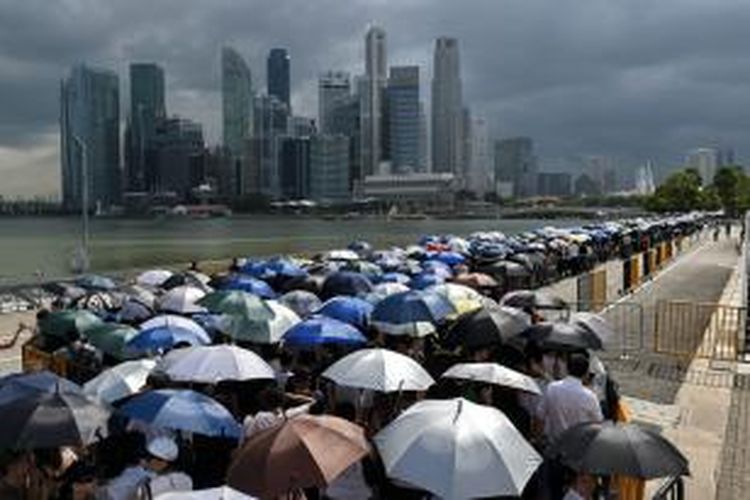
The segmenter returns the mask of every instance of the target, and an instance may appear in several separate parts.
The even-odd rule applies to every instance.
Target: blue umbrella
[[[315,313],[344,322],[361,329],[366,329],[369,324],[369,319],[373,309],[373,305],[362,299],[354,297],[341,296],[328,299]]]
[[[111,290],[116,288],[116,283],[110,278],[98,275],[85,275],[76,279],[76,284],[81,287],[93,290]]]
[[[260,279],[273,279],[276,275],[275,271],[269,267],[265,261],[248,260],[240,267],[239,271],[243,274],[251,276]]]
[[[185,431],[208,436],[239,438],[241,432],[241,428],[229,411],[223,406],[211,398],[200,393],[190,390],[161,389],[146,392],[136,395],[120,408],[121,412],[129,418],[145,422],[157,428]]]
[[[308,275],[307,272],[295,263],[287,259],[279,258],[273,258],[266,262],[266,268],[279,276],[290,278]]]
[[[41,372],[21,373],[15,373],[4,376],[0,379],[0,401],[5,402],[14,399],[27,397],[31,394],[42,392],[51,394],[57,392],[75,393],[83,395],[82,388],[76,384],[49,371],[39,371]]]
[[[415,276],[410,280],[409,285],[412,288],[421,290],[429,287],[435,285],[444,283],[445,279],[442,275],[434,273],[428,272],[423,272]]]
[[[372,290],[372,283],[361,273],[345,271],[340,271],[330,275],[324,280],[321,296],[325,299],[334,297],[338,295],[363,296]]]
[[[435,332],[435,325],[443,320],[448,316],[456,313],[454,306],[444,297],[437,293],[418,290],[412,290],[407,292],[391,295],[377,303],[371,316],[371,323],[384,333],[396,335],[409,335],[419,337],[428,335]]]
[[[154,352],[168,350],[179,344],[186,343],[190,345],[207,345],[211,343],[211,338],[205,330],[196,323],[185,318],[179,318],[184,321],[174,319],[156,323],[147,322],[142,325],[141,330],[137,335],[128,341],[127,348],[136,352]],[[166,318],[175,318],[169,316]]]
[[[436,260],[448,265],[449,266],[453,266],[464,263],[466,259],[463,255],[457,252],[451,252],[439,252],[431,257],[432,260]]]
[[[381,275],[379,282],[384,283],[390,282],[395,283],[407,284],[412,279],[408,275],[398,272],[391,272]]]
[[[373,250],[371,245],[367,241],[358,240],[353,242],[349,244],[347,248],[355,252],[361,256],[367,256],[371,254]]]
[[[220,288],[226,290],[241,290],[258,296],[267,299],[272,299],[276,297],[276,293],[269,284],[264,281],[249,276],[237,275],[233,275],[221,284]]]
[[[341,321],[323,316],[314,316],[304,321],[299,323],[286,332],[282,340],[284,345],[304,349],[326,344],[355,346],[364,345],[367,341],[360,331],[348,324]]]
[[[440,261],[436,260],[429,260],[422,263],[422,267],[423,271],[429,272],[442,275],[442,277],[446,278],[450,278],[453,274],[450,267],[446,264]]]
[[[323,305],[322,304],[321,300],[312,292],[305,290],[293,290],[281,296],[278,300],[278,302],[290,308],[302,318],[309,316]]]

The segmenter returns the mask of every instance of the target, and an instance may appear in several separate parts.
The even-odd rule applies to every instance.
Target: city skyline
[[[750,10],[737,2],[721,2],[722,29],[714,31],[715,10],[695,5],[680,10],[681,26],[705,25],[699,60],[691,60],[691,41],[667,25],[656,39],[651,24],[673,15],[674,5],[649,6],[650,20],[631,18],[638,2],[629,2],[617,7],[579,3],[567,9],[547,6],[561,20],[556,31],[539,41],[512,28],[513,20],[544,21],[551,14],[520,5],[471,2],[468,8],[415,2],[407,6],[388,5],[346,9],[335,14],[336,28],[323,29],[325,35],[301,28],[310,18],[324,22],[304,5],[286,1],[289,25],[264,27],[263,22],[279,15],[272,3],[251,2],[257,18],[242,25],[229,22],[249,8],[230,2],[211,11],[197,4],[185,6],[185,13],[170,17],[164,7],[142,7],[142,14],[120,6],[102,4],[93,9],[103,14],[72,33],[28,1],[25,6],[0,6],[0,12],[13,36],[0,50],[5,71],[0,75],[4,115],[0,120],[0,171],[7,174],[2,193],[45,193],[44,186],[59,187],[56,85],[76,61],[116,71],[120,78],[121,110],[127,109],[126,67],[132,62],[153,61],[165,68],[169,113],[192,118],[204,125],[209,143],[216,144],[220,136],[218,46],[230,44],[246,57],[257,81],[265,82],[264,63],[271,47],[286,47],[292,59],[292,104],[297,115],[315,116],[318,72],[335,68],[359,74],[363,71],[361,39],[369,18],[388,32],[388,65],[416,64],[424,70],[422,83],[432,80],[431,49],[437,36],[453,36],[460,41],[465,100],[487,118],[492,139],[523,134],[534,138],[541,156],[564,157],[594,153],[622,157],[634,166],[651,157],[659,164],[679,165],[687,151],[695,147],[730,144],[742,154],[745,129],[735,103],[742,98],[742,55],[724,64],[741,47],[731,38],[740,36],[739,25],[750,17]],[[194,39],[178,35],[174,28],[188,22],[206,25]],[[75,14],[75,4],[51,9],[64,20]],[[147,26],[159,26],[163,41],[143,34]],[[433,13],[436,19],[415,30],[414,20]],[[661,39],[681,41],[665,43],[662,53],[647,45]],[[729,93],[718,83],[727,80]],[[327,1],[330,8],[343,4]],[[705,62],[713,53],[717,61]],[[556,61],[544,54],[558,55]]]

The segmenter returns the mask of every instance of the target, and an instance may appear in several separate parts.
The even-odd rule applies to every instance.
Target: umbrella
[[[128,359],[131,353],[128,352],[127,343],[136,336],[138,335],[138,330],[127,325],[112,323],[101,323],[86,331],[85,336],[87,341],[101,351],[106,354],[120,360]]]
[[[427,291],[437,293],[446,298],[454,307],[459,315],[476,310],[482,307],[483,303],[488,299],[473,289],[463,285],[452,283],[442,283],[428,288]]]
[[[156,366],[156,362],[152,360],[142,359],[143,360],[126,361],[104,371],[84,384],[83,391],[90,396],[106,402],[110,403],[135,394],[145,387],[149,376]]]
[[[45,313],[38,321],[38,327],[41,334],[60,338],[68,341],[75,340],[79,335],[84,335],[87,330],[102,323],[101,319],[97,316],[90,312],[85,310],[64,310],[62,311],[53,311]]]
[[[577,312],[572,314],[569,321],[573,324],[586,330],[591,334],[602,340],[605,343],[616,337],[615,331],[604,317],[596,313],[582,312]]]
[[[549,347],[563,349],[590,349],[599,350],[603,349],[603,344],[600,338],[596,334],[585,328],[574,324],[557,322],[543,322],[532,325],[520,335],[526,339],[540,342]]]
[[[518,290],[506,294],[501,301],[501,305],[523,309],[549,308],[554,309],[564,308],[566,305],[562,299],[534,290]]]
[[[198,490],[171,492],[161,494],[154,497],[154,500],[257,500],[257,498],[249,496],[234,489],[227,486],[218,487]]]
[[[367,340],[356,328],[348,324],[335,319],[317,315],[309,318],[301,322],[294,326],[284,334],[282,341],[285,346],[301,348],[313,348],[317,346],[326,344],[355,346],[365,344]]]
[[[185,431],[208,436],[223,437],[240,437],[241,428],[229,411],[223,406],[211,398],[200,393],[190,390],[161,389],[146,392],[136,395],[119,408],[123,414],[132,419],[142,421],[156,428]]]
[[[87,397],[78,390],[74,392],[61,387],[54,391],[29,390],[23,398],[13,391],[3,392],[0,396],[0,421],[4,422],[0,430],[0,449],[24,449],[55,448],[61,446],[84,446],[107,436],[107,424],[111,414],[110,408]]]
[[[330,416],[301,415],[290,419],[283,423],[252,435],[237,454],[228,471],[227,482],[232,488],[263,498],[274,498],[302,488],[326,486],[348,468],[369,453],[370,448],[362,428],[341,418]]]
[[[307,273],[299,264],[291,260],[282,258],[274,258],[269,260],[265,264],[267,269],[273,272],[277,276],[285,278],[290,278],[302,276],[305,276]]]
[[[541,395],[541,391],[538,385],[534,379],[526,375],[496,363],[460,363],[453,366],[441,375],[442,377],[459,379],[471,381],[482,382],[516,389],[534,394]]]
[[[146,320],[154,315],[154,310],[146,304],[136,298],[127,298],[123,304],[119,312],[119,321],[136,322],[144,321]]]
[[[596,475],[607,476],[615,474],[646,479],[689,474],[689,462],[677,448],[661,435],[632,423],[592,422],[577,425],[565,431],[552,446],[551,456],[559,457],[563,463],[578,471]]]
[[[494,288],[499,285],[496,280],[487,274],[481,273],[466,273],[457,275],[454,279],[454,283],[465,285],[476,289],[487,288]]]
[[[435,382],[419,363],[407,356],[387,349],[374,348],[358,350],[340,359],[324,371],[322,376],[342,386],[385,392],[406,391],[425,391]]]
[[[464,263],[466,259],[465,256],[457,252],[448,251],[444,251],[436,254],[430,257],[431,260],[436,260],[441,262],[450,266],[455,266]]]
[[[96,275],[85,275],[76,279],[76,284],[81,287],[92,290],[101,290],[105,291],[115,289],[117,286],[113,280],[107,277]]]
[[[95,312],[99,312],[111,310],[115,308],[115,300],[112,296],[105,292],[92,292],[75,300],[75,307],[82,309],[86,309]]]
[[[369,324],[370,316],[373,310],[373,305],[365,300],[355,297],[342,296],[338,297],[334,297],[326,301],[315,313],[342,321],[363,330],[367,328]]]
[[[324,256],[325,260],[338,261],[355,261],[360,259],[360,256],[355,252],[351,250],[332,250],[327,252]]]
[[[205,312],[205,309],[196,303],[206,295],[204,291],[196,287],[185,285],[170,289],[159,301],[159,308],[163,311],[181,314],[190,314],[194,313]]]
[[[446,346],[455,347],[461,345],[469,349],[474,349],[492,346],[502,343],[523,332],[531,326],[531,321],[529,315],[520,310],[503,306],[496,306],[483,308],[463,316],[453,325],[445,339]]]
[[[44,284],[42,288],[46,291],[56,295],[74,300],[84,296],[87,292],[85,289],[70,283],[58,282],[54,282],[52,283]]]
[[[139,285],[155,288],[159,287],[171,277],[174,273],[171,271],[163,269],[152,269],[154,270],[149,270],[142,273],[137,276],[135,281]]]
[[[453,273],[450,267],[446,264],[442,262],[434,260],[429,260],[422,263],[422,270],[428,272],[434,273],[439,275],[444,278],[451,278]]]
[[[138,285],[129,285],[122,288],[121,291],[126,297],[123,301],[134,300],[138,301],[152,309],[156,306],[156,297],[153,291]]]
[[[220,288],[226,290],[241,290],[258,296],[262,298],[271,299],[276,297],[276,293],[269,284],[262,280],[247,276],[239,275],[232,275],[221,284]]]
[[[339,295],[362,296],[372,291],[372,283],[363,274],[349,271],[342,271],[334,273],[327,277],[323,283],[321,294],[322,298],[327,299]]]
[[[309,316],[322,305],[321,301],[314,293],[304,290],[294,290],[284,294],[278,299],[279,303],[288,307],[292,310],[299,316],[303,318]]]
[[[409,286],[414,289],[425,289],[429,287],[444,283],[446,278],[440,274],[429,272],[423,272],[414,276],[409,283]]]
[[[389,272],[385,273],[379,277],[379,283],[399,283],[405,285],[411,281],[411,278],[406,274],[398,272]]]
[[[275,378],[274,370],[259,356],[253,352],[233,345],[216,345],[214,346],[199,346],[173,350],[165,356],[160,365],[160,371],[166,374],[171,380],[214,384],[226,380],[234,380],[238,381]]]
[[[207,275],[194,271],[189,270],[183,272],[174,274],[161,284],[161,288],[168,290],[184,286],[190,286],[199,289],[205,293],[209,293],[213,289],[208,285],[211,280]]]
[[[157,351],[171,348],[178,344],[183,343],[194,345],[211,344],[211,339],[205,330],[193,321],[179,316],[169,315],[162,315],[151,319],[142,324],[138,335],[129,340],[127,347],[137,351]]]
[[[235,339],[263,344],[274,344],[279,342],[284,334],[301,320],[295,312],[276,301],[270,300],[265,304],[273,314],[271,318],[264,317],[257,319],[248,318],[244,316],[226,315],[220,318],[218,329]]]
[[[355,252],[361,256],[368,256],[372,254],[373,250],[372,246],[366,241],[358,240],[359,241],[354,241],[350,243],[347,247],[347,249]]]
[[[386,297],[392,295],[409,291],[409,287],[400,283],[394,283],[387,282],[374,285],[373,291],[365,296],[365,299],[375,304]]]
[[[462,398],[448,400],[423,400],[413,405],[375,436],[374,441],[382,458],[388,477],[403,481],[446,499],[464,499],[495,496],[520,496],[526,484],[543,460],[539,456],[502,412],[492,407],[475,404]]]
[[[70,392],[83,394],[82,388],[68,379],[63,378],[49,371],[38,371],[40,372],[23,373],[14,373],[0,378],[0,400],[7,402],[14,398],[24,398],[39,392],[51,393],[62,392]]]
[[[285,292],[296,290],[304,290],[316,294],[316,295],[321,292],[325,278],[324,274],[314,274],[310,274],[296,277],[286,280],[281,284],[280,289]]]
[[[409,335],[420,337],[428,335],[435,332],[435,324],[441,321],[456,311],[452,304],[439,294],[416,290],[390,295],[375,305],[371,318],[372,324],[384,333],[395,335]]]
[[[273,317],[274,313],[264,300],[257,296],[241,290],[220,290],[211,293],[200,299],[197,304],[207,309],[211,312],[239,316],[251,320],[259,320]]]

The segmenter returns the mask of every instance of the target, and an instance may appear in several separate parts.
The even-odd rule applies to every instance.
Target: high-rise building
[[[200,185],[205,181],[205,145],[201,125],[193,120],[175,117],[163,120],[157,125],[152,143],[153,163],[156,166],[153,191],[160,193],[174,193],[181,200],[185,200],[189,195],[191,189]]]
[[[84,177],[87,181],[88,209],[108,207],[119,202],[121,190],[120,146],[119,85],[118,77],[114,72],[89,67],[85,65],[76,65],[69,76],[61,81],[60,92],[61,172],[63,204],[67,210],[78,210],[82,208],[84,193],[83,189]]]
[[[364,87],[360,93],[360,116],[361,124],[360,128],[361,138],[360,142],[361,166],[361,175],[371,175],[378,171],[380,163],[384,158],[383,151],[383,95],[387,80],[387,73],[386,33],[382,28],[373,26],[368,29],[365,39],[365,74],[362,81]]]
[[[601,193],[611,193],[617,191],[616,160],[606,156],[590,156],[585,159],[585,170],[588,176],[597,184],[598,188]]]
[[[309,117],[297,116],[291,116],[289,119],[289,127],[288,134],[293,137],[308,137],[317,133],[317,128],[315,120]]]
[[[248,160],[258,162],[251,169],[257,170],[259,177],[259,189],[261,193],[271,198],[279,197],[281,193],[278,165],[279,139],[288,135],[289,120],[288,111],[286,105],[274,96],[263,95],[255,97],[254,118],[254,135],[253,139],[256,143],[254,151],[255,157]]]
[[[446,172],[453,173],[459,176],[463,167],[462,153],[463,149],[463,137],[462,130],[463,114],[462,87],[460,72],[458,42],[455,38],[441,37],[436,40],[434,55],[434,71],[432,83],[432,168],[433,172]]]
[[[290,93],[290,58],[286,49],[282,48],[274,48],[270,50],[267,60],[267,95],[274,96],[280,101],[286,105],[289,112],[291,112]]]
[[[646,196],[654,193],[656,188],[655,186],[653,170],[653,165],[651,161],[646,161],[644,165],[638,168],[636,172],[635,186],[635,190],[637,194]]]
[[[468,172],[466,188],[470,191],[483,196],[486,192],[494,191],[494,167],[492,159],[492,153],[489,142],[489,134],[487,122],[484,118],[479,117],[475,117],[471,120],[470,155],[470,167]]]
[[[567,197],[572,194],[572,177],[570,173],[564,172],[539,172],[537,178],[537,195],[542,196]]]
[[[148,151],[159,123],[166,118],[164,71],[159,65],[152,63],[134,63],[129,66],[130,90],[130,113],[128,119],[127,141],[125,145],[127,182],[127,189],[131,191],[148,191],[152,189],[155,175],[154,166],[147,164]]]
[[[393,173],[405,173],[420,170],[420,111],[419,88],[419,66],[396,66],[390,68],[390,73],[387,90],[387,99],[390,160],[392,165]]]
[[[223,144],[230,154],[236,157],[242,156],[245,142],[253,133],[253,96],[251,72],[241,55],[231,48],[225,46],[221,51]]]
[[[468,189],[470,172],[473,161],[471,156],[473,151],[472,149],[473,121],[469,107],[463,107],[461,118],[462,116],[460,134],[461,132],[461,163],[458,170],[459,174],[459,181],[463,189]]]
[[[512,195],[517,198],[529,197],[535,195],[537,180],[537,162],[534,152],[532,139],[527,137],[518,137],[495,141],[495,179],[496,185],[502,183],[512,183]]]
[[[429,149],[429,137],[426,113],[424,107],[424,102],[420,100],[419,107],[419,149],[418,172],[426,172],[429,161],[428,155]]]
[[[308,198],[310,190],[310,137],[285,137],[280,140],[279,166],[281,190],[281,196],[286,199],[295,200]]]
[[[350,104],[351,96],[351,83],[349,73],[341,71],[330,71],[320,75],[318,83],[318,118],[320,133],[327,134],[346,133],[352,129],[344,127],[350,124],[341,123],[341,119],[346,115],[341,110]]]
[[[720,166],[720,154],[718,148],[708,147],[701,147],[689,151],[686,157],[685,163],[685,167],[696,169],[700,175],[703,186],[707,186],[713,183],[714,176]]]
[[[318,135],[310,138],[310,197],[315,200],[338,202],[346,201],[350,198],[349,159],[349,137],[337,133],[337,135]]]

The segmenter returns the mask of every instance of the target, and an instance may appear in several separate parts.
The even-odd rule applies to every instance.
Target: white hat
[[[172,462],[178,457],[178,448],[174,440],[168,437],[160,436],[152,439],[148,441],[146,448],[149,454],[159,459],[161,459],[167,462]]]

